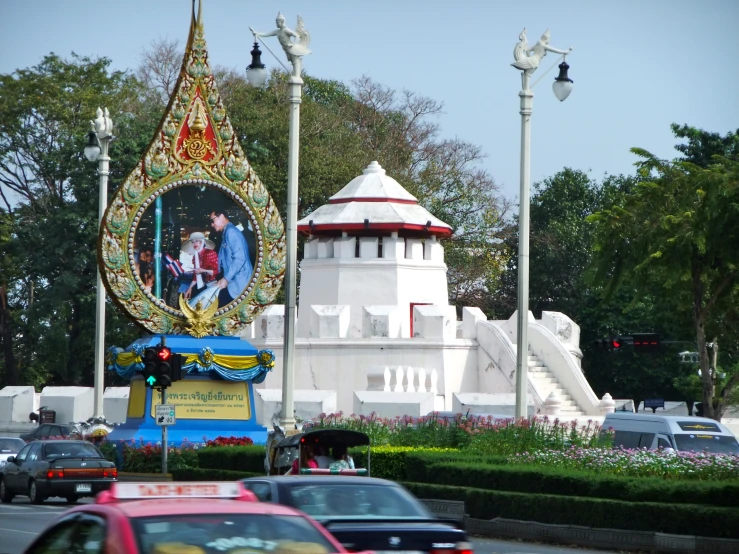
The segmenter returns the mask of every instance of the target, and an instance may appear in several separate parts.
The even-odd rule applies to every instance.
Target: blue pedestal
[[[238,381],[227,381],[212,372],[206,371],[187,375],[169,387],[167,404],[175,405],[176,424],[167,428],[169,446],[178,446],[185,442],[200,443],[222,436],[250,437],[255,444],[265,444],[268,429],[256,423],[253,384],[252,380]],[[157,424],[152,414],[152,406],[160,403],[157,391],[146,388],[140,374],[135,374],[131,380],[128,415],[125,423],[116,426],[108,436],[108,440],[155,444],[162,441],[162,427]],[[179,335],[169,335],[164,337],[169,348],[176,354],[196,354],[207,346],[219,355],[232,356],[254,356],[258,351],[248,341],[235,337],[207,337],[200,339]],[[160,345],[162,336],[151,336],[134,342],[145,347]],[[229,400],[233,388],[238,389],[239,399]]]

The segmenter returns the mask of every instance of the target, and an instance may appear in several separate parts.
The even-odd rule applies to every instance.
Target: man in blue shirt
[[[219,293],[219,307],[223,307],[241,294],[247,286],[252,275],[253,269],[246,240],[242,232],[228,220],[225,213],[218,211],[214,211],[210,213],[211,225],[215,230],[222,233],[222,240],[218,254],[219,269],[221,277],[217,282],[217,286],[221,289]]]

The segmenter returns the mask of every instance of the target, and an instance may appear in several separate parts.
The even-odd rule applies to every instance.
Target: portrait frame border
[[[114,302],[138,324],[150,332],[166,334],[186,334],[188,330],[187,319],[181,310],[168,306],[164,301],[145,291],[143,283],[134,270],[134,249],[136,232],[145,212],[158,198],[171,191],[187,186],[207,187],[225,194],[242,210],[252,224],[256,247],[253,272],[245,289],[225,307],[219,307],[212,319],[213,329],[211,334],[229,336],[237,333],[253,321],[274,299],[282,285],[286,259],[284,226],[271,198],[252,171],[248,171],[248,178],[241,182],[226,180],[206,170],[199,177],[192,174],[168,176],[150,183],[145,193],[133,199],[130,190],[134,181],[127,180],[117,191],[105,214],[101,225],[98,246],[99,269],[106,289]],[[254,195],[267,201],[261,206],[254,206]],[[267,218],[274,224],[269,225]]]

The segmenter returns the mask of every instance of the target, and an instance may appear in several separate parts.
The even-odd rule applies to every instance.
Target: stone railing
[[[386,366],[383,368],[378,368],[367,371],[367,391],[395,392],[397,393],[408,392],[430,392],[436,395],[440,394],[438,388],[438,373],[436,369],[428,370],[422,367],[418,368],[414,368],[410,366],[396,366],[394,367]]]

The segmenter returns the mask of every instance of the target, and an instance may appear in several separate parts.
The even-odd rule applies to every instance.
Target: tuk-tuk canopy
[[[350,448],[360,446],[369,446],[370,442],[368,435],[358,431],[331,428],[333,429],[319,429],[289,436],[283,439],[278,443],[277,448],[296,448],[302,444],[318,444],[325,447],[332,447],[338,445],[342,445]]]

